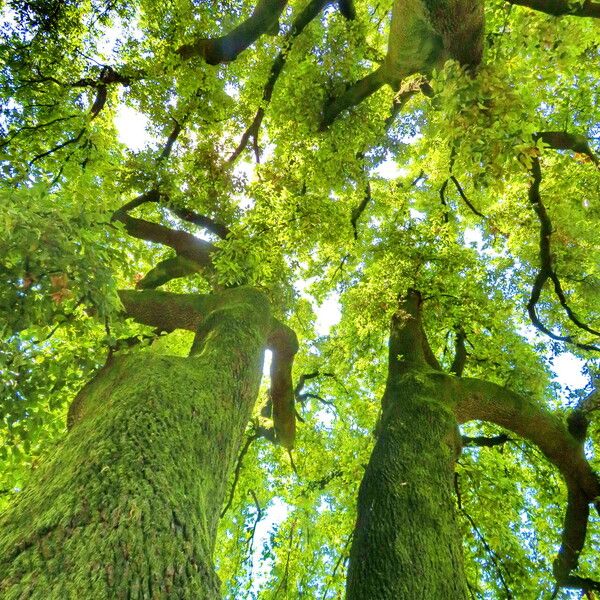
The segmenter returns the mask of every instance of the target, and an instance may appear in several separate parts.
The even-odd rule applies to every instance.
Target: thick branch
[[[460,424],[474,419],[492,422],[509,430],[535,444],[549,461],[556,466],[565,480],[568,490],[568,504],[562,534],[562,544],[554,564],[554,570],[557,581],[561,586],[570,576],[570,572],[577,567],[578,558],[584,544],[590,502],[596,502],[600,494],[600,481],[585,459],[582,442],[573,436],[561,419],[529,400],[497,384],[476,379],[453,379],[459,399],[453,410]]]
[[[390,373],[394,376],[412,368],[421,368],[427,366],[437,370],[442,370],[432,351],[422,324],[421,308],[422,304],[422,298],[421,293],[413,289],[409,289],[406,295],[400,298],[399,309],[392,317],[390,331],[388,366]]]
[[[533,284],[530,299],[527,304],[527,308],[531,321],[536,327],[554,340],[569,342],[583,349],[592,350],[600,350],[598,346],[576,342],[572,336],[561,336],[554,333],[543,325],[537,314],[536,308],[546,281],[551,280],[557,297],[568,317],[577,327],[594,335],[600,335],[600,332],[590,327],[579,319],[568,305],[561,283],[554,268],[551,247],[552,223],[541,198],[540,187],[542,176],[540,161],[538,157],[533,157],[531,170],[532,180],[528,194],[529,200],[540,222],[540,239],[539,244],[540,268]]]
[[[194,262],[200,267],[205,268],[212,265],[211,254],[214,250],[214,246],[210,243],[184,231],[171,229],[167,227],[141,219],[134,218],[122,211],[117,211],[113,218],[123,223],[127,232],[134,237],[144,240],[169,246],[175,250],[177,254]]]
[[[365,191],[363,198],[357,207],[353,209],[351,217],[351,222],[354,234],[354,239],[358,241],[358,233],[357,224],[359,219],[363,213],[367,206],[372,200],[370,180],[366,182]]]
[[[114,218],[117,219],[120,213],[126,213],[143,204],[148,203],[159,203],[164,198],[166,208],[179,218],[198,226],[214,234],[223,239],[226,239],[230,232],[229,228],[225,225],[208,216],[199,214],[189,209],[175,205],[170,201],[169,197],[154,189],[140,195],[127,203],[116,212]]]
[[[320,129],[324,130],[332,124],[339,114],[345,110],[357,105],[381,88],[387,81],[384,69],[380,66],[379,68],[348,87],[341,95],[336,98],[331,99],[325,107]]]
[[[185,60],[195,57],[201,57],[210,65],[230,62],[236,59],[240,53],[246,49],[262,35],[270,32],[277,28],[279,17],[287,4],[286,0],[259,0],[251,16],[230,32],[222,37],[210,39],[200,38],[190,44],[182,45],[176,52]]]
[[[152,268],[135,286],[139,289],[154,289],[169,282],[174,279],[188,276],[201,270],[196,263],[182,256],[176,256],[161,261]]]
[[[270,396],[273,408],[273,419],[277,441],[289,450],[294,447],[296,425],[295,404],[295,396],[292,381],[292,370],[294,357],[298,350],[298,341],[295,333],[291,328],[274,319],[274,325],[267,342],[269,348],[272,352],[272,357],[270,370],[271,382]]]
[[[455,374],[456,376],[461,377],[465,366],[468,354],[467,353],[465,344],[466,336],[463,328],[459,326],[456,328],[455,347],[455,355],[452,364],[450,368],[450,372]]]
[[[585,0],[582,5],[575,3],[569,2],[569,0],[506,0],[511,4],[523,6],[554,16],[560,16],[567,15],[585,17],[600,18],[600,3],[593,2]]]
[[[545,132],[539,132],[533,136],[536,141],[540,139],[552,149],[561,150],[570,150],[577,153],[586,155],[596,164],[598,164],[598,159],[591,149],[587,140],[584,136],[563,131],[547,131]]]

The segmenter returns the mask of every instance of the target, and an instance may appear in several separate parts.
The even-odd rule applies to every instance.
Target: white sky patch
[[[570,353],[561,353],[552,360],[552,369],[556,376],[554,380],[558,382],[562,387],[568,387],[574,389],[580,389],[585,387],[589,381],[588,377],[584,373],[585,362]]]
[[[265,352],[263,366],[263,376],[266,377],[270,377],[270,370],[272,359],[272,351],[267,349]]]
[[[330,329],[340,321],[341,317],[341,307],[338,294],[335,293],[328,296],[326,300],[316,309],[317,318],[315,326],[317,333],[323,336],[329,334]]]
[[[409,170],[403,167],[399,167],[396,161],[392,159],[387,159],[371,172],[376,175],[377,175],[386,179],[396,179],[400,177],[404,177],[408,174]]]
[[[151,140],[151,136],[148,132],[149,121],[147,117],[132,107],[120,105],[117,111],[114,122],[118,132],[118,140],[133,151],[141,151]]]
[[[276,496],[270,503],[263,518],[257,525],[254,537],[252,560],[252,591],[257,594],[262,586],[268,579],[271,573],[273,566],[272,560],[264,560],[262,554],[264,544],[268,542],[270,535],[274,528],[283,522],[288,516],[290,508],[286,503]]]
[[[479,229],[471,228],[465,228],[463,235],[463,238],[466,245],[476,248],[481,253],[483,249],[483,237],[481,232]]]

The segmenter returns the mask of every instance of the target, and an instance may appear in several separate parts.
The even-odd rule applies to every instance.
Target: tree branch
[[[123,223],[128,234],[139,239],[169,246],[175,250],[177,254],[192,261],[203,269],[212,265],[211,255],[215,247],[210,243],[182,230],[176,230],[141,219],[133,218],[121,209],[114,214],[113,219]]]
[[[277,441],[290,451],[294,446],[296,426],[295,403],[295,395],[292,380],[292,373],[293,361],[299,347],[295,332],[286,325],[274,319],[273,328],[268,338],[267,343],[272,352],[270,371],[271,380],[270,397],[273,408],[272,413]]]
[[[456,328],[455,341],[455,355],[452,364],[450,368],[450,372],[455,374],[458,378],[462,376],[468,355],[465,346],[466,335],[461,325]]]
[[[552,149],[561,150],[570,150],[576,153],[583,154],[587,156],[593,162],[598,166],[599,160],[591,149],[587,140],[584,136],[563,131],[546,131],[534,134],[533,139],[536,141],[540,139]]]
[[[372,199],[370,181],[367,181],[365,188],[365,192],[363,198],[357,207],[353,209],[351,217],[351,222],[354,234],[354,239],[358,241],[358,234],[357,223],[362,214]]]
[[[453,410],[459,423],[475,420],[487,421],[502,426],[536,445],[550,462],[558,468],[566,483],[568,491],[568,503],[563,527],[561,548],[554,563],[554,571],[557,582],[561,585],[571,577],[570,573],[577,567],[578,558],[584,544],[590,503],[597,502],[600,495],[600,481],[585,458],[582,440],[575,439],[560,418],[522,396],[494,383],[475,379],[453,379],[458,400]]]
[[[552,223],[541,198],[540,187],[542,176],[540,161],[538,157],[533,157],[531,169],[532,179],[528,194],[529,200],[540,222],[540,239],[539,244],[540,268],[533,284],[530,298],[527,304],[528,313],[534,326],[554,340],[571,343],[583,349],[600,351],[600,347],[595,345],[579,343],[571,336],[562,336],[555,334],[543,325],[536,312],[536,307],[547,279],[552,281],[555,293],[561,305],[567,314],[568,318],[579,328],[592,334],[600,336],[600,332],[588,326],[579,319],[568,305],[561,283],[554,268],[551,247]]]
[[[332,98],[325,106],[323,116],[320,127],[321,132],[326,130],[343,111],[357,105],[381,88],[385,84],[388,82],[383,67],[379,68],[349,86],[341,95],[336,98]]]
[[[258,144],[258,134],[265,114],[266,106],[271,100],[275,85],[286,63],[289,52],[293,44],[294,39],[300,35],[307,26],[331,0],[311,0],[309,3],[293,22],[289,33],[280,52],[273,63],[266,83],[263,89],[261,105],[258,109],[256,114],[251,124],[244,133],[237,147],[227,160],[228,164],[234,162],[240,155],[247,146],[250,139],[253,138],[256,147]]]
[[[524,6],[532,9],[541,12],[554,16],[561,16],[566,15],[584,17],[600,18],[600,3],[593,2],[586,0],[580,5],[573,3],[568,0],[507,0],[510,4]]]
[[[493,447],[504,444],[511,439],[506,433],[491,437],[481,436],[474,436],[474,437],[463,435],[461,437],[463,447]]]
[[[198,38],[193,43],[180,46],[176,51],[184,61],[196,57],[203,58],[208,64],[213,65],[234,61],[242,51],[246,49],[262,35],[271,31],[277,26],[280,15],[287,4],[287,0],[258,0],[256,7],[249,18],[244,21],[229,33],[221,37],[209,39],[205,38]]]

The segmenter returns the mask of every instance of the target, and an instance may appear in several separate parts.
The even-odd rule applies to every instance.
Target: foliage
[[[1,503],[7,503],[22,487],[40,459],[65,434],[64,415],[73,395],[113,350],[183,353],[190,340],[177,332],[149,345],[150,330],[123,318],[116,290],[133,287],[149,269],[172,254],[156,243],[133,238],[113,213],[137,195],[158,189],[163,200],[137,207],[138,217],[198,235],[198,228],[168,209],[181,206],[229,226],[225,240],[203,230],[201,237],[215,244],[214,273],[173,280],[164,287],[172,291],[203,292],[215,287],[250,283],[268,291],[276,314],[295,330],[301,342],[293,377],[317,373],[298,390],[299,434],[292,462],[285,450],[259,437],[247,448],[221,528],[216,558],[225,598],[341,598],[358,486],[369,457],[385,379],[388,326],[399,293],[413,286],[426,296],[425,324],[435,356],[449,369],[459,325],[466,335],[469,359],[464,373],[501,383],[564,414],[590,390],[567,390],[552,377],[553,358],[571,351],[592,379],[598,368],[598,336],[575,325],[548,281],[534,310],[550,332],[574,342],[552,340],[530,325],[527,307],[540,267],[540,218],[530,194],[534,164],[541,165],[541,198],[551,222],[551,259],[571,309],[591,330],[600,328],[599,213],[600,68],[597,20],[575,16],[559,17],[493,0],[486,5],[485,56],[476,76],[452,60],[426,75],[430,94],[421,93],[424,75],[411,75],[395,90],[385,86],[322,128],[324,106],[384,61],[391,2],[356,1],[356,19],[346,19],[333,4],[295,1],[283,7],[277,31],[260,36],[231,62],[212,62],[180,53],[182,45],[223,36],[253,13],[252,2],[169,1],[65,2],[14,0],[4,5],[1,38],[0,194],[2,235],[0,245]],[[558,546],[565,492],[562,481],[534,447],[516,438],[498,448],[466,448],[459,462],[460,518],[472,595],[478,598],[549,598],[553,584],[551,565]],[[588,146],[546,144],[539,132],[567,132],[587,140]],[[329,331],[319,325],[324,305],[339,305],[340,319]],[[580,562],[583,575],[600,578],[598,559],[589,549]],[[261,425],[268,384],[264,384],[248,435]],[[588,453],[597,467],[598,426],[592,425]],[[587,548],[598,547],[599,520],[592,520]],[[295,19],[313,5],[316,16],[300,30]],[[464,434],[497,434],[496,427],[466,426]],[[131,121],[147,124],[138,140],[126,134]],[[268,91],[276,61],[284,62]],[[122,339],[141,342],[123,350]]]

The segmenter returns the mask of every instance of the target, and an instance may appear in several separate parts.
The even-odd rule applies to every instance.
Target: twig
[[[222,510],[220,516],[222,519],[230,507],[232,503],[239,478],[244,457],[247,453],[251,445],[259,436],[256,432],[248,437],[238,456],[237,463],[234,472],[234,477],[227,503]],[[259,506],[259,515],[261,514]],[[258,504],[256,500],[254,501]]]

